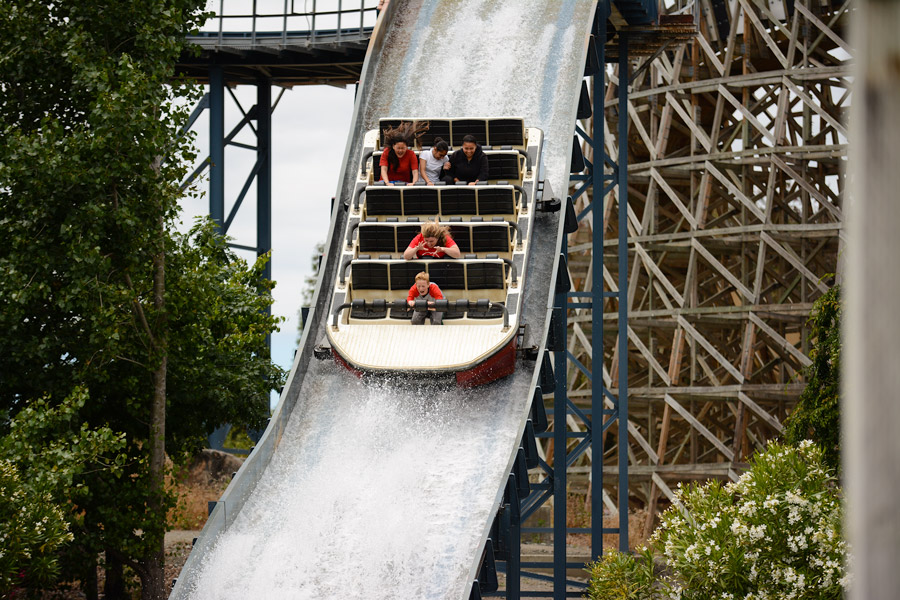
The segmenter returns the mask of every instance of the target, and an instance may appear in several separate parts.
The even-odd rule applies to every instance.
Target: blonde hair
[[[449,236],[449,227],[440,225],[438,221],[437,220],[423,223],[420,230],[423,238],[428,238],[432,237],[437,238],[437,246],[446,246],[446,241]]]
[[[424,271],[418,273],[415,277],[415,281],[422,280],[430,284],[430,279],[428,273]]]

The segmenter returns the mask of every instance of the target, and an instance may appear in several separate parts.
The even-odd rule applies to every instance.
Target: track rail
[[[461,115],[523,115],[527,124],[544,130],[543,190],[566,190],[578,95],[595,3],[591,0],[494,2],[486,0],[393,0],[374,28],[363,72],[315,300],[287,383],[265,434],[215,506],[173,590],[171,598],[398,598],[467,598],[481,564],[481,554],[519,448],[539,374],[534,363],[520,361],[512,377],[472,390],[411,388],[403,383],[366,386],[333,365],[313,360],[314,347],[323,340],[331,289],[337,276],[346,216],[363,151],[361,140],[380,118],[416,114],[450,117]],[[526,344],[544,349],[560,252],[565,240],[559,213],[535,213],[534,240],[529,259],[524,318],[528,328]]]

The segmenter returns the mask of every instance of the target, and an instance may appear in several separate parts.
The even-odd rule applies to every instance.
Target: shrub
[[[823,450],[825,465],[840,473],[840,366],[841,344],[840,330],[842,308],[841,303],[840,286],[834,286],[814,303],[808,322],[810,329],[809,339],[811,343],[810,357],[813,363],[805,370],[807,383],[793,411],[785,423],[785,441],[795,445],[806,439],[810,439]]]
[[[601,559],[588,565],[591,578],[588,589],[588,599],[593,600],[650,600],[659,596],[654,593],[655,578],[652,552],[648,549],[643,547],[638,556],[614,551],[606,553]]]
[[[672,575],[669,584],[674,595],[683,599],[730,598],[747,600],[782,599],[817,599],[840,598],[847,581],[845,574],[847,547],[841,536],[842,509],[840,495],[833,476],[823,465],[822,450],[807,440],[796,447],[774,444],[753,458],[750,469],[736,482],[723,486],[717,482],[679,489],[678,496],[684,511],[676,506],[665,512],[652,541],[663,553]]]
[[[638,559],[612,554],[592,566],[591,599],[653,599],[666,597],[685,600],[716,599],[745,600],[824,600],[841,598],[850,580],[846,568],[848,548],[841,535],[842,499],[832,472],[824,466],[822,449],[807,440],[794,447],[774,443],[752,459],[750,468],[737,482],[724,485],[717,482],[678,488],[675,505],[662,514],[660,526],[650,540],[651,550]],[[665,561],[666,574],[651,585],[653,551]]]
[[[15,465],[10,460],[0,459],[0,597],[10,597],[15,590],[25,588],[40,588],[53,584],[59,569],[56,552],[59,547],[73,539],[61,508],[53,502],[50,493],[37,493],[26,484]]]
[[[10,597],[17,590],[35,595],[37,590],[54,587],[60,571],[60,554],[73,539],[70,528],[77,530],[81,512],[77,502],[89,490],[85,484],[85,473],[104,471],[114,475],[120,472],[119,465],[124,458],[120,454],[125,438],[106,427],[92,429],[79,421],[79,412],[90,400],[86,391],[79,388],[54,407],[50,398],[32,401],[9,422],[9,434],[0,437],[0,561],[0,598]]]

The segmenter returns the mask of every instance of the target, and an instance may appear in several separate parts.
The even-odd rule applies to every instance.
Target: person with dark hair
[[[446,141],[436,136],[433,147],[429,150],[422,150],[420,154],[419,163],[419,167],[420,173],[423,179],[429,186],[441,180],[442,174],[450,168],[448,156],[449,147]]]
[[[449,227],[440,225],[437,220],[423,223],[419,234],[414,237],[404,252],[403,257],[406,261],[418,258],[442,258],[446,256],[452,258],[460,258],[461,252],[458,246],[449,234]]]
[[[488,159],[474,136],[466,135],[463,139],[462,147],[451,155],[449,160],[450,168],[449,172],[442,179],[450,185],[460,182],[465,182],[471,185],[487,180],[489,175]]]
[[[402,182],[415,184],[419,176],[419,165],[414,152],[410,150],[408,140],[398,136],[392,136],[386,140],[387,142],[379,163],[381,172],[381,180],[385,181],[387,185],[392,186],[396,183]]]
[[[385,181],[388,186],[397,183],[417,183],[419,176],[419,162],[415,152],[410,151],[410,147],[429,129],[429,121],[403,121],[396,127],[389,126],[382,131],[383,137],[383,150],[379,164],[380,168],[380,175],[379,179]]]
[[[434,309],[434,301],[444,299],[441,290],[436,284],[431,282],[428,273],[423,271],[416,275],[414,284],[408,292],[407,303],[410,308],[414,307],[417,299],[425,300],[427,304],[427,311],[417,311],[413,314],[411,324],[414,325],[424,325],[426,318],[431,320],[432,325],[441,325],[443,313]]]

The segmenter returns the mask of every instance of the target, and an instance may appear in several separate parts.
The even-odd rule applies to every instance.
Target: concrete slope
[[[312,348],[324,338],[328,293],[318,294],[287,385],[266,434],[218,503],[179,578],[171,597],[199,599],[256,598],[467,598],[493,515],[498,506],[526,419],[537,374],[534,363],[520,362],[513,377],[473,390],[414,386],[397,380],[365,385],[331,363],[313,360]],[[360,157],[361,134],[383,117],[519,116],[545,132],[543,177],[554,190],[564,193],[579,89],[593,10],[592,1],[393,0],[374,32],[361,82],[345,158],[345,168],[318,290],[332,289],[345,217],[343,210]],[[563,240],[558,212],[537,217],[526,294],[527,345],[544,346],[558,252]]]

